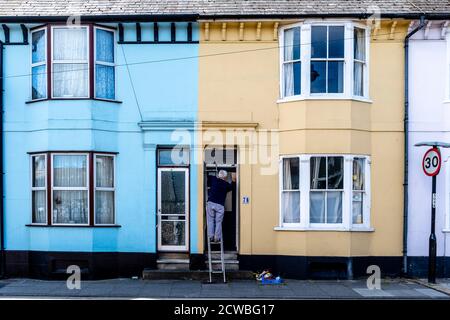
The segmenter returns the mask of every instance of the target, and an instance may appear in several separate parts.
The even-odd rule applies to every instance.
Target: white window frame
[[[325,95],[330,96],[339,96],[345,94],[345,89],[347,81],[346,76],[347,63],[346,59],[347,51],[346,38],[347,40],[346,24],[339,24],[335,23],[331,24],[323,24],[320,23],[311,25],[311,33],[310,40],[311,38],[309,49],[310,55],[308,64],[310,70],[311,63],[316,61],[319,62],[326,62],[326,73],[325,77],[326,87],[326,92],[318,93],[313,93],[310,91],[310,96],[321,96]],[[329,62],[343,62],[344,66],[343,68],[344,72],[343,77],[343,93],[328,93],[328,68]],[[344,27],[344,58],[328,58],[329,50],[329,31],[330,27]],[[312,26],[317,27],[321,26],[327,28],[327,34],[326,49],[327,57],[323,58],[312,58],[311,54],[312,42]]]
[[[116,155],[111,154],[93,153],[94,160],[93,158],[93,164],[94,168],[93,173],[94,184],[93,185],[94,191],[93,195],[94,207],[93,205],[94,211],[94,226],[108,226],[116,224]],[[96,214],[97,216],[95,200],[96,196],[96,191],[104,191],[113,192],[113,222],[110,224],[102,224],[96,223]],[[113,188],[101,187],[97,187],[97,168],[96,164],[97,156],[106,157],[111,157],[113,160]]]
[[[89,191],[90,181],[89,177],[90,167],[90,157],[89,153],[51,153],[51,191],[50,189],[51,195],[51,225],[60,226],[90,226],[90,200]],[[64,223],[54,223],[53,212],[54,203],[53,199],[54,195],[54,191],[87,191],[87,214],[88,218],[86,224],[76,223],[72,224]],[[54,160],[55,156],[86,156],[87,165],[86,170],[86,187],[54,187]]]
[[[30,46],[30,62],[31,68],[30,85],[29,83],[30,91],[30,100],[33,101],[46,100],[48,97],[48,78],[47,80],[48,74],[48,52],[47,47],[48,49],[47,40],[48,42],[47,27],[45,26],[40,28],[35,29],[30,32],[31,37],[30,38],[31,45]],[[38,67],[44,65],[45,65],[46,87],[45,93],[45,97],[36,99],[33,99],[33,92],[32,94],[33,86],[33,75],[32,71],[34,67]],[[33,49],[32,39],[33,33],[38,32],[40,31],[44,31],[44,39],[45,43],[44,48],[44,60],[41,62],[33,63],[32,51]]]
[[[31,220],[31,224],[34,225],[47,225],[48,223],[48,200],[47,202],[48,196],[47,182],[48,176],[48,167],[47,154],[45,153],[41,153],[37,154],[32,154],[30,157],[30,175],[31,197],[31,213],[32,211]],[[39,223],[33,222],[33,193],[36,191],[45,191],[46,195],[45,200],[46,213],[45,222]],[[43,187],[34,187],[33,184],[33,179],[34,167],[33,169],[34,161],[34,157],[44,156],[45,162],[45,186]]]
[[[354,45],[354,40],[353,38],[352,51],[353,62],[352,67],[352,86],[351,91],[354,99],[363,99],[369,96],[369,87],[368,89],[369,83],[368,73],[369,67],[369,59],[370,37],[370,31],[368,27],[355,24],[352,29],[361,29],[365,31],[365,61],[360,60],[356,59],[354,54],[355,50]],[[361,96],[355,94],[354,89],[354,80],[355,82],[354,73],[354,63],[359,63],[363,65],[363,95]]]
[[[282,231],[367,231],[373,231],[370,221],[371,215],[371,187],[370,183],[371,165],[371,160],[370,156],[364,155],[325,154],[295,154],[293,155],[284,155],[280,156],[279,185],[279,225],[275,227],[275,230]],[[312,157],[343,157],[344,175],[344,186],[342,199],[342,223],[338,224],[316,223],[310,223],[310,193],[312,192],[310,188],[310,161]],[[282,167],[283,159],[288,158],[295,158],[299,158],[300,168],[300,224],[283,224],[282,200],[283,172]],[[353,168],[353,158],[365,158],[365,169],[364,181],[365,189],[363,194],[365,201],[363,204],[363,224],[353,224],[352,217],[352,206],[353,184],[352,180]]]
[[[301,162],[299,157],[294,155],[295,156],[291,156],[285,155],[287,156],[281,156],[279,164],[280,171],[279,178],[279,213],[280,211],[279,220],[279,225],[285,227],[291,228],[302,227],[302,223],[303,221],[301,215],[302,209],[301,207],[302,203],[301,178]],[[283,192],[299,192],[300,208],[299,217],[300,223],[284,223],[282,199]],[[295,158],[299,159],[299,189],[288,190],[284,190],[283,171],[283,164],[285,159],[292,159]]]
[[[98,99],[111,101],[115,101],[116,97],[117,90],[116,69],[116,45],[115,47],[116,39],[116,32],[112,29],[98,26],[94,26],[93,29],[94,44],[93,53],[93,57],[94,65],[92,69],[93,74],[94,88],[94,98]],[[111,99],[105,98],[101,98],[97,97],[96,71],[96,64],[113,67],[114,73],[114,97]],[[97,60],[97,37],[96,30],[99,29],[109,32],[113,33],[113,56],[114,60],[112,63],[108,62],[100,61]]]
[[[279,29],[279,75],[280,73],[279,98],[278,103],[300,100],[327,100],[332,99],[355,100],[359,101],[370,102],[369,93],[370,65],[370,27],[364,24],[357,22],[345,20],[333,20],[328,21],[309,19],[304,21],[284,26]],[[344,75],[343,84],[344,88],[343,93],[311,93],[310,83],[311,55],[311,26],[344,26]],[[301,27],[301,94],[284,97],[284,71],[283,67],[284,57],[284,31],[299,26]],[[358,96],[354,95],[354,27],[366,30],[366,67],[364,71],[364,96]],[[342,61],[341,58],[336,60]]]
[[[346,163],[347,159],[342,155],[316,155],[312,156],[309,156],[309,167],[310,163],[312,157],[318,157],[327,158],[326,167],[326,189],[311,189],[310,185],[311,183],[310,171],[309,170],[308,189],[308,214],[310,220],[310,198],[312,193],[318,192],[325,193],[325,214],[327,217],[327,200],[326,196],[328,192],[341,192],[343,201],[342,206],[342,223],[315,223],[309,222],[309,225],[313,228],[321,229],[336,228],[336,229],[340,228],[346,224],[346,198],[346,176],[347,168]],[[343,175],[344,179],[343,184],[343,189],[328,189],[328,157],[337,157],[342,158],[344,171]]]
[[[90,60],[90,37],[89,26],[85,25],[78,26],[74,27],[70,26],[65,26],[63,25],[59,26],[53,25],[55,26],[51,26],[51,38],[50,36],[51,44],[51,52],[50,56],[51,68],[52,75],[51,76],[51,95],[52,99],[65,99],[69,100],[78,99],[85,99],[90,98],[90,78],[89,74],[91,69]],[[67,97],[55,97],[54,94],[55,85],[54,84],[54,64],[80,64],[87,65],[87,96]],[[55,51],[54,46],[54,29],[73,29],[75,28],[81,28],[86,30],[86,41],[87,55],[86,60],[56,60],[56,63],[53,57]]]

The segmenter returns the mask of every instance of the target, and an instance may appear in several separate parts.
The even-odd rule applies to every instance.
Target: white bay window
[[[359,99],[368,99],[368,51],[370,30],[365,26],[350,22],[337,22],[333,23],[315,22],[305,22],[280,28],[280,54],[281,58],[280,73],[280,91],[282,100],[303,99],[337,98],[348,99],[354,98]]]
[[[321,230],[370,230],[370,159],[366,156],[340,155],[301,155],[295,156],[289,155],[281,158],[280,165],[280,226],[276,229]]]

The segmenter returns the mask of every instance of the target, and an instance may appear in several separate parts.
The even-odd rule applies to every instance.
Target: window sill
[[[120,104],[124,103],[123,102],[118,100],[114,100],[95,98],[53,98],[51,99],[44,99],[30,100],[25,102],[26,104],[30,104],[35,103],[46,101],[71,101],[88,100],[106,102]]]
[[[285,227],[279,226],[274,228],[275,231],[303,231],[301,232],[308,231],[330,232],[374,232],[375,230],[374,228],[366,227],[354,227],[349,229],[345,228],[329,228],[307,227]]]
[[[279,104],[297,101],[316,100],[342,100],[355,101],[367,103],[373,103],[372,99],[360,97],[337,96],[336,96],[321,95],[317,96],[296,96],[278,99],[277,102]]]
[[[26,224],[26,227],[31,227],[36,228],[34,227],[49,228],[57,228],[61,227],[64,228],[121,228],[121,225],[68,225],[70,224],[64,225],[54,225],[34,224]]]

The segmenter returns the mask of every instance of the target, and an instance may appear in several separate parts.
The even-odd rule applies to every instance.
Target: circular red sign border
[[[422,168],[425,174],[430,177],[438,175],[440,171],[442,162],[441,156],[440,152],[438,148],[432,147],[434,148],[429,149],[424,155],[422,162]],[[424,164],[426,158],[429,153],[433,151],[435,151],[438,155],[439,161],[439,165],[436,172],[434,174],[430,174],[426,172]]]

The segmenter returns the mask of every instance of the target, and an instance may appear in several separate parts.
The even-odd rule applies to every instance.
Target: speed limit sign
[[[427,176],[434,176],[438,175],[439,172],[441,167],[441,156],[439,150],[436,148],[431,148],[425,153],[422,164],[424,172]]]

